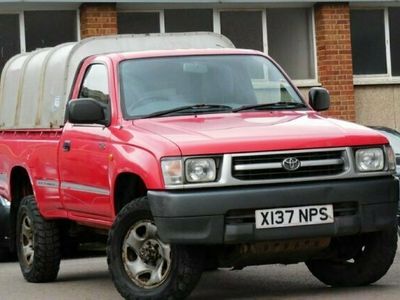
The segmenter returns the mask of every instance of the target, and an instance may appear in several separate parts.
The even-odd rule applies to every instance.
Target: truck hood
[[[137,120],[133,121],[134,125],[170,140],[179,147],[183,155],[213,154],[285,150],[350,146],[388,144],[386,138],[371,129],[352,123],[324,117],[314,112],[306,111],[266,111],[261,112],[254,112],[215,114],[157,118]]]

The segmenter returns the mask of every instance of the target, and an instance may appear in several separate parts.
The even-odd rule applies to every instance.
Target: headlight
[[[183,175],[182,160],[179,158],[171,158],[169,159],[165,159],[161,161],[161,165],[164,179],[165,185],[174,185],[183,184]]]
[[[382,149],[380,148],[365,148],[367,149],[362,149],[356,150],[355,156],[356,166],[358,170],[359,171],[363,172],[374,171],[378,171],[383,170],[384,166],[384,154]]]
[[[200,182],[210,182],[215,181],[216,177],[216,164],[214,159],[210,158],[194,158],[192,159],[187,159],[185,162],[185,170],[186,180],[193,183]]]

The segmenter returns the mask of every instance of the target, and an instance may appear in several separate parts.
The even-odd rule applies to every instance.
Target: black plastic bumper
[[[177,191],[148,191],[148,197],[151,209],[161,238],[167,242],[187,244],[228,244],[248,242],[302,238],[342,236],[366,232],[380,231],[397,223],[397,214],[399,186],[398,181],[393,177],[380,177],[375,178],[288,184],[239,187],[231,187],[215,189],[205,189]],[[247,217],[253,215],[256,209],[261,209],[291,207],[322,204],[333,204],[335,216],[335,220],[332,224],[264,229],[255,229],[255,221]],[[235,215],[235,222],[231,222],[231,215]],[[244,217],[240,220],[241,212]]]
[[[5,206],[6,200],[0,199],[0,246],[1,248],[5,247],[9,247],[9,237],[10,233],[9,220],[10,208],[7,204]]]

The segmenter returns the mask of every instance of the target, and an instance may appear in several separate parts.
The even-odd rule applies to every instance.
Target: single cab
[[[1,231],[3,245],[16,250],[23,275],[28,282],[55,281],[59,268],[63,241],[68,237],[90,232],[108,235],[107,250],[109,268],[116,288],[126,299],[182,299],[190,294],[204,269],[223,267],[243,268],[251,265],[304,262],[318,279],[330,286],[350,286],[371,284],[381,278],[392,265],[397,246],[396,215],[399,184],[394,177],[395,158],[386,138],[369,128],[324,116],[318,113],[329,108],[329,94],[324,88],[312,88],[306,101],[276,62],[261,52],[237,49],[224,36],[208,33],[183,33],[185,34],[128,35],[93,38],[19,55],[11,59],[3,71],[0,90],[0,212],[7,212],[7,220]]]

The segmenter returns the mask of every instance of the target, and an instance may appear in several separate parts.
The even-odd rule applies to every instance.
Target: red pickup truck
[[[23,275],[28,282],[46,282],[55,280],[59,269],[63,236],[90,230],[108,235],[107,250],[109,268],[116,288],[126,299],[183,299],[194,289],[204,268],[228,267],[241,268],[250,265],[305,262],[312,273],[321,281],[332,286],[368,285],[381,278],[392,265],[397,245],[396,215],[399,184],[394,177],[395,158],[386,138],[366,127],[321,116],[318,112],[329,108],[329,94],[324,88],[311,88],[307,102],[279,66],[265,54],[255,51],[234,49],[227,39],[211,34],[194,34],[102,37],[19,55],[12,59],[4,69],[0,91],[0,197],[4,211],[10,207],[8,243],[16,249]]]

